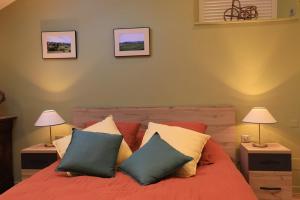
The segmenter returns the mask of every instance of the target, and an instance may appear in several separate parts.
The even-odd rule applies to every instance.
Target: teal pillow
[[[101,133],[96,133],[77,130],[74,130],[71,142],[67,149],[65,154],[61,162],[56,170],[59,171],[75,173],[106,178],[113,177],[115,174],[115,165],[117,158],[119,150],[123,137],[120,135],[116,135]]]
[[[142,148],[138,150],[130,157],[122,163],[119,169],[132,177],[142,185],[148,185],[157,182],[171,174],[181,167],[186,163],[192,160],[193,158],[186,156],[175,149],[162,139],[157,132],[152,137]]]

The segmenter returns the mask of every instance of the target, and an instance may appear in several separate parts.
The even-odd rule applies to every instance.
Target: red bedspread
[[[214,161],[213,165],[199,166],[195,177],[189,178],[170,178],[149,186],[140,186],[128,176],[118,172],[115,178],[107,179],[83,176],[79,177],[65,177],[54,172],[54,170],[58,163],[55,163],[49,167],[41,171],[32,177],[22,182],[0,196],[0,200],[121,200],[211,200],[256,200],[255,196],[246,182],[229,158],[218,144],[214,143],[210,145],[209,150]]]

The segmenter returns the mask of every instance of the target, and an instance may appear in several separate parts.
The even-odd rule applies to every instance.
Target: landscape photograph
[[[72,38],[68,36],[48,36],[47,41],[47,52],[50,53],[69,53],[71,52],[71,48]]]
[[[122,51],[141,51],[145,50],[145,35],[142,33],[124,33],[120,35],[119,46],[119,50]]]

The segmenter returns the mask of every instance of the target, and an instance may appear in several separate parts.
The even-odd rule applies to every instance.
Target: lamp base
[[[252,145],[254,146],[252,147],[265,148],[269,146],[267,144],[253,143]]]
[[[44,144],[45,147],[50,147],[48,148],[53,147],[54,147],[54,145],[50,143]]]

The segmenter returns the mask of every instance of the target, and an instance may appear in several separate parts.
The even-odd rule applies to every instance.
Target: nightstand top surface
[[[291,150],[284,146],[278,143],[267,143],[268,145],[268,147],[264,148],[255,147],[251,144],[253,143],[241,143],[241,146],[246,149],[248,153],[278,153],[280,154],[291,153]]]
[[[34,145],[29,147],[22,150],[21,153],[57,153],[56,148],[54,147],[45,147],[44,144],[36,144],[38,145]]]

